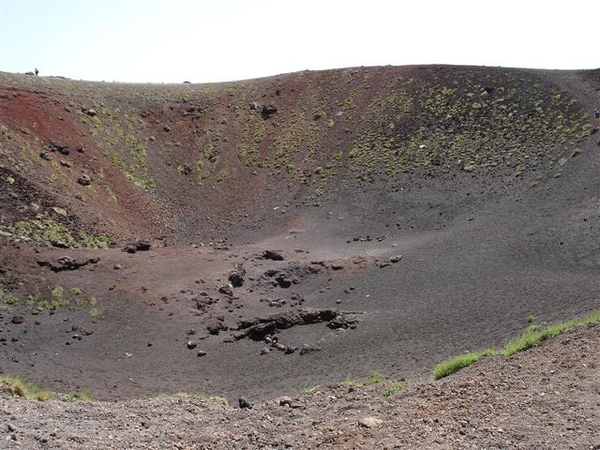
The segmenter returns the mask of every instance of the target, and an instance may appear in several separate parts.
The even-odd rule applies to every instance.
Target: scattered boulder
[[[222,331],[226,331],[228,328],[220,321],[216,321],[209,323],[206,327],[207,331],[212,335],[217,335]]]
[[[187,348],[189,349],[193,349],[197,347],[197,342],[193,340],[189,340],[187,343]]]
[[[234,296],[233,287],[231,284],[226,284],[228,285],[223,285],[219,287],[219,293],[221,293],[230,297],[232,297]]]
[[[96,110],[92,108],[88,108],[90,109],[84,109],[84,113],[91,117],[93,117],[97,115],[98,114]]]
[[[262,254],[262,258],[267,260],[282,261],[284,260],[284,256],[282,255],[281,251],[277,250],[264,250]]]
[[[284,299],[277,299],[275,300],[270,300],[269,302],[269,306],[272,307],[282,307],[286,304],[286,300]]]
[[[277,399],[277,402],[279,406],[286,406],[291,407],[292,403],[292,399],[291,398],[286,396],[282,396]]]
[[[98,258],[90,258],[86,260],[82,261],[78,261],[70,256],[64,256],[58,259],[58,263],[54,263],[50,261],[42,260],[38,260],[37,264],[42,267],[46,266],[50,268],[53,272],[58,272],[66,270],[76,270],[80,268],[89,264],[97,264],[100,259]]]
[[[240,287],[244,284],[245,278],[245,270],[241,269],[237,269],[237,270],[232,271],[229,273],[228,280],[229,280],[231,285],[236,288]]]
[[[70,151],[69,152],[68,146],[57,143],[53,141],[50,141],[50,145],[51,145],[53,149],[64,155],[69,155]]]
[[[270,106],[263,105],[261,109],[261,115],[265,120],[270,118],[278,112],[278,108],[277,107],[273,105],[268,105]]]
[[[122,250],[128,253],[135,253],[138,251],[146,251],[150,250],[151,246],[150,242],[145,240],[138,240],[130,243]]]
[[[91,178],[90,176],[86,174],[82,174],[78,179],[77,181],[80,185],[85,186],[89,186],[91,183]]]
[[[402,257],[401,255],[397,255],[390,258],[390,262],[395,264],[401,261]]]
[[[369,416],[370,417],[366,417],[359,419],[358,424],[366,428],[375,428],[383,424],[383,420],[375,417]]]
[[[306,354],[314,352],[320,351],[323,349],[319,346],[315,345],[308,345],[304,344],[301,348],[299,352],[300,355],[302,356]]]
[[[207,355],[207,352],[202,350],[199,350],[197,353],[197,357],[202,357]]]
[[[244,397],[240,397],[238,400],[239,407],[242,409],[252,409],[253,405]]]
[[[285,271],[280,271],[272,269],[268,269],[264,275],[268,278],[273,279],[273,286],[278,286],[285,289],[289,288],[293,284],[297,284],[299,279],[293,278]]]
[[[19,315],[14,315],[11,321],[14,324],[22,324],[25,320],[25,318],[24,317]]]
[[[353,328],[358,321],[358,317],[353,314],[348,314],[341,312],[338,314],[327,323],[327,326],[332,329],[344,329]]]
[[[51,161],[52,159],[52,157],[49,151],[45,150],[44,150],[40,152],[40,157],[45,160],[47,161]]]
[[[275,278],[276,283],[277,282],[278,286],[284,289],[288,288],[292,285],[293,281],[293,280],[288,277],[286,273],[279,273]]]

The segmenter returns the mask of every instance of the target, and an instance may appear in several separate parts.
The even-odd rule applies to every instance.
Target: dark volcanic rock
[[[244,397],[240,397],[238,401],[239,407],[242,409],[250,409],[254,406]]]
[[[14,324],[21,324],[25,321],[24,317],[19,315],[15,315],[12,319],[11,322]]]
[[[265,119],[269,119],[270,118],[278,112],[278,108],[277,107],[273,105],[268,105],[270,106],[262,106],[261,112],[261,116]]]
[[[53,272],[58,272],[66,270],[76,270],[80,268],[89,264],[96,264],[99,262],[99,258],[90,258],[84,261],[78,261],[68,256],[64,256],[59,259],[57,264],[52,262],[44,260],[38,260],[37,264],[42,267],[46,266],[50,268]]]
[[[222,322],[218,321],[216,321],[209,323],[206,327],[207,331],[212,335],[217,335],[222,331],[226,331],[228,328]]]
[[[262,255],[263,259],[278,261],[284,261],[284,257],[279,250],[265,250]]]
[[[351,313],[341,312],[335,309],[324,309],[307,308],[294,311],[290,311],[265,317],[239,321],[238,328],[240,332],[233,336],[236,341],[247,337],[256,341],[263,340],[266,336],[271,335],[279,330],[287,329],[297,325],[304,325],[327,322],[330,328],[348,328],[354,325],[358,320],[355,313]]]
[[[344,313],[340,313],[328,322],[327,326],[332,329],[336,329],[343,328],[345,329],[350,328],[358,322],[358,318],[354,315],[349,315]]]
[[[151,246],[150,242],[145,240],[138,240],[128,244],[123,250],[124,251],[130,253],[134,253],[137,251],[146,251],[150,250]]]
[[[50,140],[50,144],[53,148],[55,150],[64,155],[69,155],[70,152],[69,151],[68,146],[64,145],[51,141]]]
[[[233,297],[234,293],[233,290],[233,286],[230,284],[226,284],[228,285],[223,285],[219,287],[219,293],[221,293],[230,297]]]
[[[233,271],[229,273],[228,279],[233,287],[238,288],[236,287],[240,287],[244,284],[245,278],[245,271],[239,269]]]
[[[46,150],[40,152],[40,157],[45,160],[48,161],[52,160],[52,157],[50,153]]]

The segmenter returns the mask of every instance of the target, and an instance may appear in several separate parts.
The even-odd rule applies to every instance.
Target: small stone
[[[266,347],[263,347],[261,350],[260,354],[262,355],[266,355],[270,353],[270,349]]]
[[[382,424],[383,424],[383,420],[380,419],[375,417],[370,416],[361,419],[358,421],[359,425],[363,426],[367,428],[374,428]]]
[[[80,185],[85,186],[89,186],[91,183],[91,179],[88,175],[84,174],[82,174],[78,179],[77,181]]]
[[[11,432],[15,432],[17,430],[15,425],[14,425],[11,423],[10,422],[7,426],[8,430]]]
[[[401,255],[398,255],[391,257],[390,260],[391,263],[399,263],[402,258],[402,256]]]
[[[13,316],[13,317],[11,322],[14,324],[22,324],[25,320],[24,316],[17,315]]]
[[[114,270],[121,270],[122,268],[123,267],[119,264],[116,264],[113,266]]]
[[[187,348],[189,349],[193,349],[197,347],[197,342],[193,340],[189,340],[187,343]]]
[[[207,352],[202,350],[200,350],[197,352],[197,356],[200,357],[202,357],[207,355]]]
[[[91,117],[93,117],[97,115],[97,111],[95,109],[91,108],[90,108],[86,110],[86,114]]]
[[[282,396],[277,399],[279,406],[286,406],[291,407],[292,403],[292,399],[290,397],[286,396]]]

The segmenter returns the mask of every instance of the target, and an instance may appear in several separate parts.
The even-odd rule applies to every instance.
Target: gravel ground
[[[600,326],[591,326],[566,333],[533,349],[511,357],[488,357],[474,365],[440,381],[408,380],[406,388],[390,395],[388,390],[394,386],[387,382],[366,386],[317,386],[297,396],[273,399],[249,408],[240,408],[236,405],[226,406],[218,401],[187,397],[107,402],[28,401],[3,391],[0,398],[1,448],[48,449],[262,449],[304,448],[503,449],[600,449]]]

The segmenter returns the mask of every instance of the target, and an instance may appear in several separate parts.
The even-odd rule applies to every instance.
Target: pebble
[[[363,426],[367,428],[374,428],[382,424],[383,424],[383,420],[375,417],[369,416],[370,417],[366,417],[362,418],[358,421],[359,425]]]

